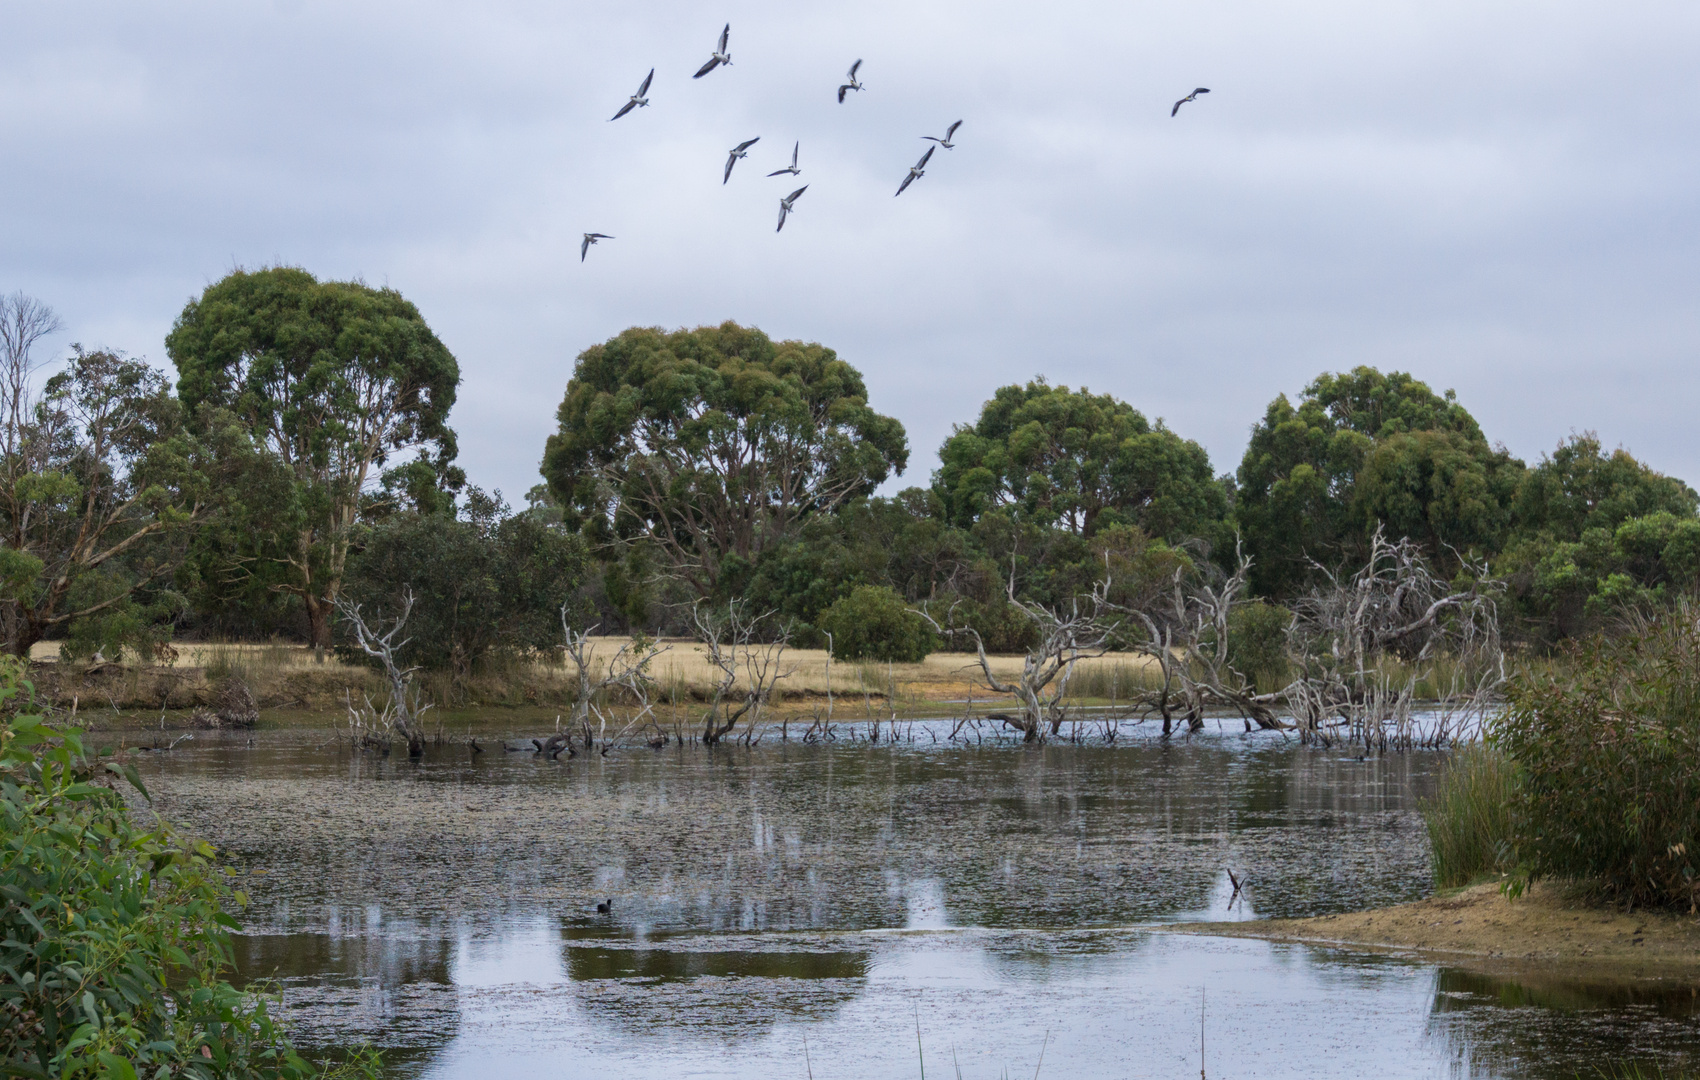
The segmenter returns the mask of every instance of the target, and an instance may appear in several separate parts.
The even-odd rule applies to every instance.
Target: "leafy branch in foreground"
[[[138,827],[113,785],[122,777],[146,794],[134,769],[117,757],[90,756],[75,728],[55,728],[29,712],[31,690],[19,661],[0,657],[0,1002],[0,1074],[36,1078],[169,1076],[297,1079],[320,1075],[320,1069],[296,1052],[267,998],[235,988],[224,977],[233,960],[228,931],[238,926],[228,911],[247,902],[226,883],[209,845],[184,839],[165,824]],[[361,1054],[349,1069],[375,1074],[375,1057]]]

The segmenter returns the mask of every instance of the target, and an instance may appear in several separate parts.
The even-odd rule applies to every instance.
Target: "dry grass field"
[[[372,670],[327,656],[316,660],[312,648],[295,644],[177,643],[175,661],[157,664],[110,664],[91,669],[58,664],[58,644],[49,642],[32,649],[37,687],[46,698],[69,705],[73,699],[113,709],[183,709],[206,704],[214,687],[232,676],[244,680],[265,709],[335,710],[341,707],[345,694],[381,693],[383,686]],[[786,649],[776,707],[809,708],[831,695],[847,704],[880,701],[883,709],[911,715],[942,709],[952,711],[966,701],[993,703],[1007,698],[990,692],[973,654],[940,652],[915,665],[833,661],[823,649]],[[549,706],[571,702],[572,672],[558,660],[519,663],[477,675],[465,687],[452,687],[446,674],[432,672],[420,677],[429,698],[447,705]],[[718,679],[702,645],[692,640],[669,638],[651,668],[661,698],[674,704],[703,699]],[[1112,702],[1149,683],[1153,665],[1143,656],[1116,653],[1081,662],[1070,696],[1083,702]],[[991,666],[1000,679],[1017,677],[1022,667],[1022,656],[993,656]],[[627,639],[593,638],[592,658],[606,663]]]

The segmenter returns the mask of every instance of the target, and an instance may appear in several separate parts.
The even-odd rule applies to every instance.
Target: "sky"
[[[1268,402],[1324,373],[1369,364],[1454,389],[1490,437],[1532,463],[1572,433],[1587,432],[1699,485],[1700,290],[1700,6],[1689,3],[1206,0],[1113,2],[599,3],[264,0],[0,3],[0,293],[22,291],[54,306],[68,329],[48,344],[60,356],[72,342],[121,349],[169,368],[162,340],[185,303],[233,268],[282,264],[401,290],[458,358],[464,377],[451,418],[470,480],[523,504],[578,352],[633,325],[686,327],[732,320],[829,346],[865,374],[873,407],[905,423],[911,466],[888,489],[928,482],[940,442],[1000,386],[1036,377],[1113,394],[1206,447],[1217,472],[1232,472]],[[900,198],[892,192],[933,136],[961,118],[957,139]],[[733,64],[692,80],[728,20]],[[608,122],[653,66],[650,105]],[[838,105],[834,91],[855,58],[866,89]],[[808,183],[784,231],[775,233],[779,196]],[[723,185],[727,149],[761,136]],[[800,141],[801,177],[770,177]],[[1212,90],[1171,119],[1170,104],[1198,85]],[[579,261],[583,232],[613,234]]]

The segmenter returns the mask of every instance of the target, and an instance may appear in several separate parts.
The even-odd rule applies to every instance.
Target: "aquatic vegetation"
[[[1457,747],[1451,754],[1435,795],[1419,804],[1430,839],[1435,884],[1445,887],[1466,885],[1486,875],[1511,870],[1515,864],[1513,801],[1516,782],[1515,765],[1490,744],[1474,743]]]

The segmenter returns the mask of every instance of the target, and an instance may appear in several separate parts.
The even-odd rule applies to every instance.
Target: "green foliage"
[[[1137,525],[1149,534],[1177,540],[1216,534],[1226,513],[1226,495],[1202,447],[1171,432],[1159,422],[1153,426],[1133,407],[1112,397],[1038,381],[999,388],[972,427],[960,425],[940,450],[941,467],[933,480],[950,523],[967,529],[992,508],[1008,507],[1026,520],[1086,536],[1114,524]]]
[[[1618,902],[1635,905],[1669,904],[1692,909],[1700,899],[1700,630],[1693,605],[1683,604],[1615,637],[1599,637],[1570,650],[1569,663],[1512,681],[1507,711],[1497,723],[1496,743],[1519,767],[1522,780],[1516,801],[1516,849],[1530,875],[1597,880]]]
[[[96,625],[137,624],[137,635],[152,635],[176,608],[177,599],[158,595],[183,559],[192,526],[204,517],[218,497],[218,475],[206,444],[184,429],[181,410],[161,375],[145,363],[108,351],[88,351],[73,345],[73,355],[33,402],[21,401],[0,419],[0,528],[7,554],[0,562],[0,600],[9,651],[21,655],[47,634]],[[151,591],[154,597],[141,601],[136,594]]]
[[[748,573],[768,553],[794,539],[802,522],[866,494],[907,463],[907,442],[901,424],[870,409],[862,376],[823,345],[795,341],[773,342],[761,331],[730,323],[673,332],[635,327],[580,354],[559,413],[560,430],[548,440],[542,470],[567,522],[600,546],[642,538],[669,570],[702,597],[723,593],[722,576]]]
[[[110,784],[121,776],[141,788],[133,769],[116,761],[90,758],[76,729],[54,729],[27,712],[29,688],[18,660],[0,661],[0,816],[0,925],[0,1072],[18,1076],[132,1078],[143,1076],[294,1078],[316,1075],[316,1069],[296,1053],[265,998],[235,989],[222,977],[232,960],[228,932],[237,925],[227,910],[245,900],[227,886],[209,845],[183,840],[164,825],[139,828]]]
[[[1485,876],[1509,871],[1516,866],[1514,810],[1517,786],[1516,770],[1511,760],[1491,744],[1473,743],[1455,748],[1449,755],[1436,794],[1419,806],[1430,838],[1434,882],[1441,887],[1465,886]]]
[[[1507,524],[1522,464],[1489,446],[1474,418],[1449,393],[1439,396],[1409,374],[1360,367],[1347,374],[1324,374],[1307,386],[1296,408],[1281,394],[1254,429],[1238,473],[1235,515],[1253,559],[1252,581],[1259,594],[1283,597],[1295,595],[1313,578],[1312,559],[1327,564],[1364,559],[1377,523],[1386,523],[1393,537],[1409,536],[1424,543],[1430,557],[1445,563],[1450,548],[1496,550]]]
[[[409,641],[397,656],[403,664],[451,670],[457,682],[464,681],[478,664],[495,655],[514,655],[558,646],[561,634],[560,609],[582,588],[586,571],[585,546],[579,537],[525,514],[510,516],[501,500],[472,488],[464,521],[442,514],[397,514],[374,528],[351,565],[345,587],[347,597],[373,613],[398,611],[404,590],[411,589],[416,603],[402,636]],[[346,644],[339,649],[347,658],[364,661],[365,656]]]
[[[1601,625],[1602,620],[1626,608],[1651,608],[1700,586],[1700,521],[1695,518],[1697,495],[1683,483],[1650,470],[1621,449],[1605,454],[1596,438],[1588,434],[1568,440],[1527,474],[1515,504],[1516,532],[1494,566],[1509,582],[1516,611],[1538,639],[1548,641],[1585,634]]]
[[[1286,608],[1259,600],[1233,606],[1228,619],[1228,655],[1233,658],[1233,665],[1260,687],[1273,689],[1286,681],[1289,669],[1287,650],[1288,632],[1294,615]]]
[[[939,646],[938,638],[924,618],[909,607],[903,597],[887,586],[859,586],[830,606],[820,617],[820,630],[829,635],[834,658],[844,660],[872,660],[911,663],[919,662]]]
[[[166,340],[168,353],[179,371],[179,396],[190,411],[222,410],[236,419],[282,468],[267,485],[252,492],[242,506],[245,527],[232,535],[243,544],[228,554],[232,564],[265,563],[276,580],[268,585],[294,593],[303,603],[314,643],[328,644],[332,601],[337,593],[366,486],[393,456],[411,450],[447,479],[457,447],[446,421],[461,376],[456,362],[413,305],[392,289],[374,289],[358,282],[321,282],[302,269],[279,267],[256,271],[234,271],[187,305]],[[418,476],[399,477],[401,489],[419,490]]]

